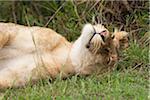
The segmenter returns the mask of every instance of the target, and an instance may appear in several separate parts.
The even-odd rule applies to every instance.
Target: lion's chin
[[[102,38],[99,34],[96,34],[92,39],[89,45],[89,49],[93,54],[97,54],[97,53],[100,49],[103,44],[104,46],[104,42]]]

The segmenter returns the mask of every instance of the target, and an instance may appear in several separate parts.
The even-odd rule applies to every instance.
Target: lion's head
[[[87,24],[83,27],[82,32],[82,33],[78,40],[74,43],[71,55],[72,56],[72,60],[75,66],[77,66],[76,68],[77,72],[88,75],[92,73],[93,71],[97,70],[97,68],[101,70],[101,69],[106,68],[113,67],[118,60],[118,52],[120,49],[122,43],[121,40],[125,39],[127,35],[127,32],[122,31],[118,31],[111,33],[102,25],[100,24],[93,25],[91,24]],[[97,67],[98,66],[100,67]]]
[[[118,59],[118,55],[119,51],[126,49],[129,45],[128,41],[129,41],[128,37],[128,33],[125,31],[120,31],[116,29],[115,30],[114,32],[110,33],[103,25],[99,24],[91,26],[93,27],[94,32],[89,41],[87,45],[85,46],[94,54],[98,54],[100,53],[104,59],[105,59],[107,63],[108,61],[108,64],[112,64],[113,61],[113,65]]]

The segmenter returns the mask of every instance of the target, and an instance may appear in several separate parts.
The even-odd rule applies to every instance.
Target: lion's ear
[[[125,31],[118,31],[118,30],[114,32],[114,41],[116,42],[116,46],[120,49],[124,49],[128,47],[129,45],[128,41],[129,43],[129,37],[128,39],[129,36],[127,32]]]

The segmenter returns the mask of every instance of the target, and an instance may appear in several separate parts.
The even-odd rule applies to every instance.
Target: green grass
[[[97,16],[100,21],[112,32],[114,27],[118,27],[118,28],[122,26],[122,30],[129,32],[130,42],[130,47],[126,50],[122,52],[121,56],[121,60],[117,63],[116,68],[113,72],[102,75],[92,75],[88,77],[80,77],[74,76],[65,80],[56,79],[52,82],[49,82],[49,79],[44,80],[40,80],[37,84],[33,85],[28,85],[22,88],[15,88],[0,90],[0,99],[7,100],[42,100],[52,99],[63,100],[104,100],[142,100],[148,100],[149,84],[149,74],[148,69],[149,57],[149,47],[148,49],[149,41],[149,5],[148,1],[136,1],[134,0],[126,3],[122,1],[118,1],[100,0],[99,2],[93,1],[84,2],[80,1],[76,2],[68,1],[67,2],[61,1],[46,1],[42,2],[30,1],[20,1],[12,2],[0,1],[0,22],[12,22],[20,24],[33,26],[34,25],[51,28],[58,32],[60,34],[64,36],[70,41],[76,40],[80,33],[82,26],[86,23],[91,22],[93,16]]]
[[[144,72],[135,71],[129,72],[121,72],[115,71],[115,72],[102,76],[92,76],[84,78],[73,76],[72,78],[65,80],[56,80],[50,84],[48,80],[42,81],[40,82],[35,85],[31,86],[30,85],[20,89],[9,89],[3,94],[4,96],[3,100],[7,99],[14,100],[18,99],[21,100],[25,99],[26,100],[39,100],[54,99],[54,98],[58,100],[62,99],[67,100],[74,99],[72,100],[89,99],[96,99],[94,100],[100,99],[113,100],[111,99],[120,100],[120,99],[127,100],[132,100],[130,99],[139,100],[147,100],[148,94],[148,73]]]

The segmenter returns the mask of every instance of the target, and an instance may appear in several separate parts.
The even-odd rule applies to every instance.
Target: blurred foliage
[[[139,1],[134,0],[130,1],[124,0],[123,1],[97,0],[93,1],[89,0],[79,0],[69,1],[61,0],[63,1],[56,0],[54,1],[0,1],[0,21],[3,22],[12,22],[20,24],[33,26],[34,25],[45,27],[49,27],[53,29],[64,36],[70,41],[75,40],[80,34],[81,29],[83,25],[83,24],[92,22],[92,17],[95,16],[95,21],[103,24],[111,31],[113,31],[113,28],[116,27],[120,28],[123,30],[130,32],[130,37],[132,37],[131,40],[137,40],[147,32],[148,32],[149,26],[148,27],[149,21],[149,13],[148,15],[149,9],[149,5],[148,1],[138,0]]]

